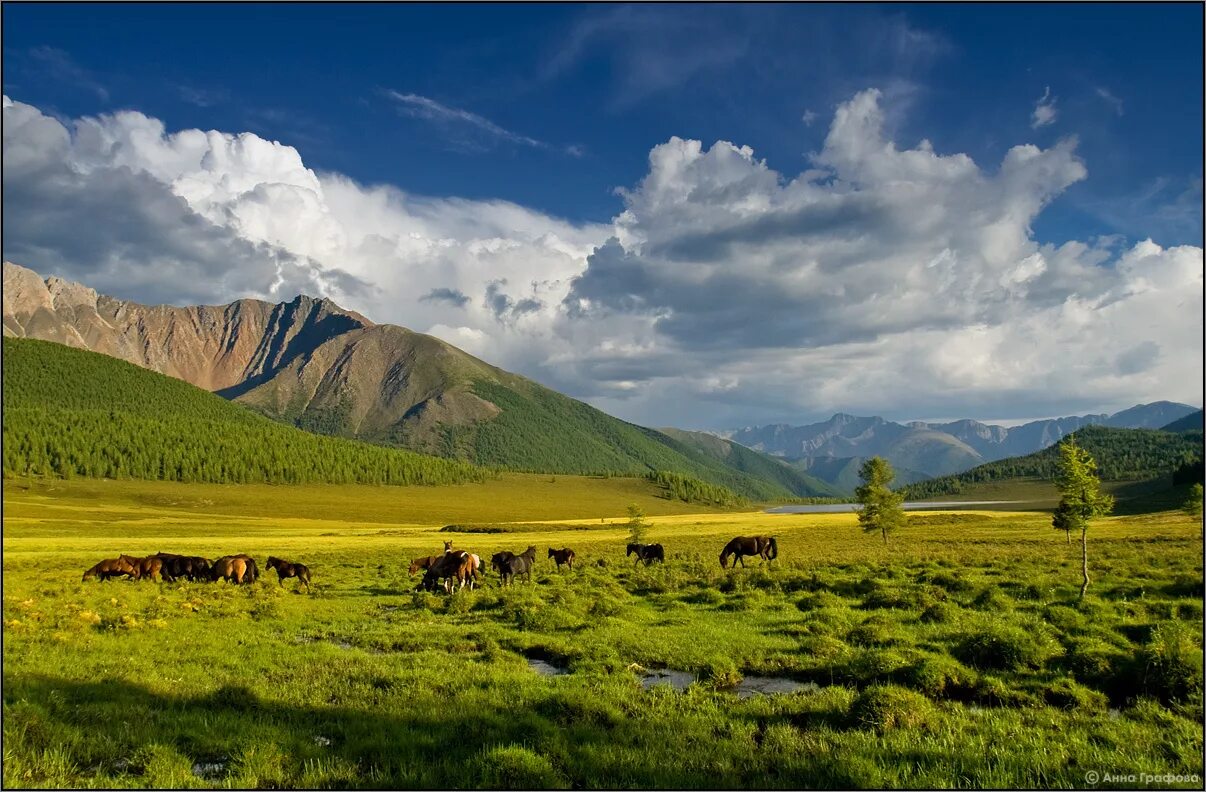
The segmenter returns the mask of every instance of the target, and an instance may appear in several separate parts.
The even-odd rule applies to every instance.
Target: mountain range
[[[1168,402],[1140,405],[1120,413],[1052,419],[1009,428],[965,420],[941,424],[897,423],[880,418],[837,414],[827,421],[806,426],[770,425],[712,434],[671,429],[656,430],[627,423],[527,379],[488,364],[439,339],[390,324],[378,324],[327,299],[299,296],[283,304],[243,298],[222,306],[148,306],[103,295],[86,286],[5,262],[3,266],[3,334],[40,339],[108,355],[211,391],[263,415],[315,433],[346,437],[484,465],[553,473],[644,473],[660,469],[695,477],[757,500],[836,495],[853,491],[860,463],[877,454],[894,463],[898,484],[964,471],[986,462],[1034,452],[1089,424],[1154,429],[1190,415],[1196,408]]]
[[[718,433],[722,437],[785,460],[798,468],[834,484],[841,478],[843,490],[856,480],[849,475],[853,463],[878,454],[892,463],[904,483],[962,472],[987,462],[1027,455],[1051,446],[1069,434],[1089,425],[1137,429],[1157,429],[1201,411],[1193,406],[1161,401],[1137,406],[1112,414],[1095,414],[1039,420],[1013,427],[986,424],[968,419],[944,423],[896,423],[880,417],[858,417],[840,413],[823,422],[800,426],[777,424],[750,427]]]
[[[312,432],[347,437],[485,465],[552,473],[645,473],[661,469],[691,476],[758,500],[835,494],[832,488],[774,459],[713,437],[711,447],[616,419],[590,406],[488,364],[436,338],[393,325],[375,323],[328,300],[301,296],[279,305],[247,298],[220,306],[149,306],[101,295],[91,288],[6,262],[3,266],[3,335],[41,339],[109,355],[211,391],[262,414]],[[775,475],[746,472],[761,465]]]

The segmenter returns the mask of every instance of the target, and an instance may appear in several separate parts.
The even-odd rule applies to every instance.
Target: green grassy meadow
[[[774,515],[709,509],[656,497],[656,487],[640,479],[506,474],[479,484],[433,487],[219,485],[137,481],[9,479],[4,482],[3,707],[4,787],[471,787],[516,788],[1086,787],[1086,773],[1203,775],[1202,678],[1203,581],[1201,525],[1176,512],[1104,518],[1091,532],[1092,589],[1078,602],[1080,557],[1042,512],[970,511],[913,513],[888,547],[858,531],[855,514]],[[266,570],[256,585],[79,581],[84,569],[104,557],[161,551],[217,556],[244,551],[263,562],[271,554],[310,565],[314,591],[300,594]],[[480,590],[452,595],[417,593],[406,569],[411,557],[437,553],[445,539],[480,555],[538,546],[534,581],[502,589],[491,573]],[[722,571],[716,557],[729,537],[757,533],[777,536],[781,557],[770,565]],[[666,547],[666,565],[636,568],[624,558],[626,505],[638,502],[650,516],[649,538]],[[733,685],[750,676],[783,677],[809,686],[784,695],[740,697]],[[643,669],[686,671],[698,680],[683,691],[641,684]],[[545,549],[567,546],[578,552],[575,570],[557,572]],[[494,526],[521,523],[510,533],[442,532],[446,525]],[[566,672],[550,677],[531,668],[538,659]]]

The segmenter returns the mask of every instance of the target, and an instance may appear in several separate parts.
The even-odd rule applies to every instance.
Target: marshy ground
[[[1039,511],[915,513],[887,548],[859,531],[853,514],[678,513],[699,508],[654,498],[645,484],[631,479],[507,476],[487,484],[440,488],[231,486],[99,481],[4,482],[4,786],[233,787],[1084,787],[1087,773],[1202,775],[1202,573],[1201,526],[1176,513],[1108,518],[1093,524],[1090,548],[1094,585],[1079,602],[1079,554]],[[256,585],[79,581],[83,570],[101,558],[158,551],[215,556],[238,552],[303,561],[313,572],[314,591],[299,594],[267,572]],[[489,575],[483,588],[454,595],[416,594],[405,569],[413,556],[438,553],[445,539],[481,555],[538,546],[534,582],[504,589]],[[624,507],[639,501],[652,516],[648,539],[665,545],[668,563],[645,568],[624,558]],[[774,565],[722,571],[716,558],[725,541],[738,534],[774,534],[781,553]],[[574,571],[557,572],[545,549],[569,546],[578,553]],[[449,524],[492,533],[441,532]]]

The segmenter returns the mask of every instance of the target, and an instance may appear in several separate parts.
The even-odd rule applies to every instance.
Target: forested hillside
[[[226,483],[301,483],[442,484],[481,481],[486,473],[473,465],[342,439],[317,436],[270,420],[191,385],[103,355],[36,340],[4,338],[3,343],[3,468],[5,475],[41,475],[139,478]]]
[[[1087,426],[1073,433],[1077,442],[1093,456],[1102,479],[1108,481],[1147,480],[1170,474],[1202,455],[1203,437],[1202,432],[1172,433],[1157,430],[1112,428],[1100,426]],[[960,493],[966,487],[975,484],[1013,479],[1037,478],[1047,480],[1055,479],[1059,457],[1058,446],[1052,446],[1034,454],[991,462],[962,473],[911,484],[900,489],[908,500]]]

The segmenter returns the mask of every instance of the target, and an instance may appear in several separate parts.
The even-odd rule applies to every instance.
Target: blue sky
[[[823,396],[784,373],[784,350],[810,350],[807,371],[833,371],[869,355],[869,346],[900,338],[899,356],[923,341],[912,333],[974,331],[1007,325],[1005,301],[1020,311],[1051,311],[1054,297],[1039,296],[1032,256],[1042,255],[1048,295],[1109,301],[1119,282],[1073,289],[1059,262],[1077,255],[1081,283],[1108,277],[1143,240],[1202,256],[1202,5],[1196,4],[669,6],[144,5],[4,5],[4,96],[69,129],[92,117],[116,140],[133,132],[118,110],[161,122],[167,136],[191,129],[244,133],[290,146],[324,186],[330,216],[371,214],[352,205],[381,184],[401,190],[410,203],[369,230],[344,219],[338,233],[360,241],[346,257],[368,256],[365,240],[394,239],[403,227],[480,252],[486,238],[536,246],[527,268],[495,258],[436,262],[418,272],[426,299],[403,307],[396,292],[410,262],[395,243],[380,265],[343,263],[278,229],[252,233],[246,217],[230,232],[299,262],[298,288],[325,289],[370,315],[434,334],[633,420],[663,424],[684,416],[666,402],[689,403],[685,422],[703,426],[816,418],[832,410],[871,411],[899,418],[1021,418],[1122,407],[1146,397],[1200,399],[1200,390],[1129,371],[1148,348],[1176,357],[1163,337],[1101,366],[1109,385],[1096,400],[1066,383],[1013,391],[957,376],[894,406],[852,384]],[[966,154],[980,170],[947,191],[950,237],[958,236],[958,202],[984,181],[983,239],[995,239],[1003,215],[1029,247],[966,284],[1034,282],[1027,296],[1009,288],[936,321],[844,326],[840,316],[804,325],[790,317],[812,303],[783,300],[784,321],[767,320],[767,344],[741,331],[785,288],[768,280],[727,312],[715,306],[747,261],[765,256],[769,273],[788,259],[823,272],[839,259],[816,239],[817,217],[783,234],[783,217],[759,246],[748,228],[702,256],[707,239],[678,240],[657,260],[658,240],[715,222],[687,192],[655,200],[655,174],[683,175],[668,164],[675,157],[699,158],[698,188],[732,177],[727,218],[756,206],[814,200],[777,189],[809,171],[832,190],[892,188],[857,152],[843,159],[832,129],[843,108],[855,108],[897,152],[923,148],[940,158]],[[144,300],[224,299],[229,289],[175,291],[169,278],[118,276],[131,262],[90,263],[48,239],[23,239],[21,223],[6,255]],[[6,178],[6,221],[26,218],[29,226],[69,203]],[[1025,188],[997,176],[1011,150],[1022,145],[1053,153],[1060,177],[1029,173]],[[905,205],[858,209],[878,244],[859,255],[875,256],[897,245],[891,234],[922,218],[904,218]],[[978,254],[952,243],[916,250],[918,271],[949,261],[953,273],[934,292],[956,287]],[[709,293],[663,276],[671,263],[701,267],[731,254]],[[181,177],[147,161],[136,165],[218,226],[225,216],[185,191]],[[722,157],[658,148],[675,140],[732,143],[742,176]],[[273,184],[290,181],[243,152],[246,169]],[[838,284],[853,313],[876,297]],[[245,290],[273,297],[289,278],[271,285],[240,281]],[[683,354],[697,361],[695,371],[667,364]],[[714,329],[735,340],[723,356]],[[902,275],[897,296],[918,285]],[[916,189],[932,175],[912,171]],[[581,350],[618,349],[608,358]],[[147,255],[146,272],[165,266]],[[565,350],[533,341],[555,338]]]
[[[176,128],[248,129],[298,147],[311,167],[339,171],[365,182],[386,181],[427,195],[507,199],[571,219],[606,221],[621,207],[612,191],[641,177],[650,145],[675,135],[749,145],[781,172],[803,169],[806,154],[820,147],[833,106],[867,85],[894,85],[896,103],[909,106],[896,134],[904,144],[928,137],[939,151],[964,151],[980,162],[995,162],[1018,139],[1042,144],[1075,133],[1093,176],[1069,190],[1037,224],[1039,238],[1058,239],[1117,233],[1138,237],[1159,231],[1162,244],[1202,243],[1201,213],[1169,217],[1165,211],[1200,179],[1203,165],[1201,5],[853,6],[666,7],[544,6],[310,6],[228,5],[83,5],[6,5],[4,32],[4,92],[72,117],[134,107]],[[489,120],[503,130],[549,144],[546,148],[515,142],[459,124],[406,116],[382,91],[418,95]],[[1031,108],[1048,87],[1057,98],[1058,120],[1045,129],[1031,130]]]

